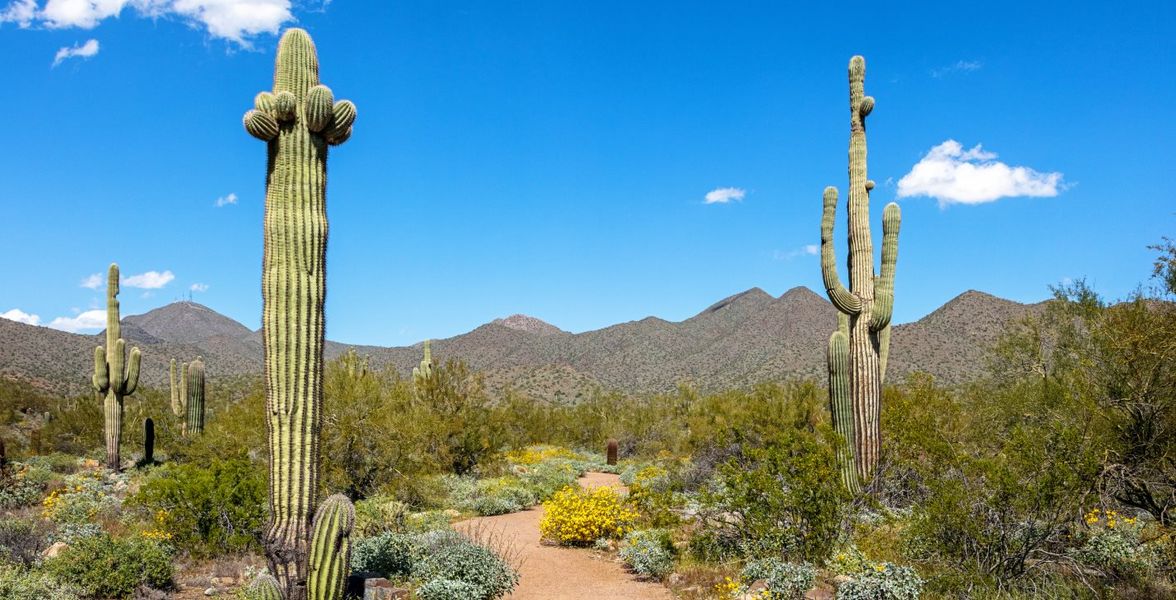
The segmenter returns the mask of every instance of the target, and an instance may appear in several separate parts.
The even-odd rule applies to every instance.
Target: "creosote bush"
[[[630,532],[624,537],[619,554],[622,560],[639,575],[655,579],[660,579],[668,575],[674,569],[675,548],[667,530],[661,529],[649,529]]]
[[[57,556],[45,562],[44,571],[58,580],[76,585],[84,596],[98,598],[128,598],[141,586],[157,589],[169,589],[172,585],[173,572],[172,555],[166,547],[154,541],[142,538],[119,538],[104,534],[80,538]]]

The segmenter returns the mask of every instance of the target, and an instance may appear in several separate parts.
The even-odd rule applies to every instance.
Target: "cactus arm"
[[[888,325],[878,332],[879,350],[879,360],[880,382],[884,383],[885,381],[892,327]]]
[[[279,132],[279,127],[278,123],[272,116],[267,113],[255,110],[246,112],[243,118],[243,124],[247,132],[254,137],[263,141],[270,141],[276,138]]]
[[[141,360],[141,352],[137,347],[133,347],[130,353],[128,368],[123,384],[124,395],[130,395],[135,392],[139,380]]]
[[[353,505],[345,495],[335,494],[324,501],[315,515],[313,527],[307,585],[308,600],[341,600],[350,562],[350,536],[354,527],[355,513]]]
[[[881,272],[874,282],[874,298],[875,302],[871,312],[870,329],[875,332],[880,332],[888,327],[892,316],[894,295],[894,280],[897,256],[898,237],[901,221],[901,212],[897,204],[892,202],[885,207],[883,218],[883,239]]]
[[[829,340],[827,354],[830,411],[835,431],[843,438],[837,447],[836,456],[843,485],[852,494],[857,494],[860,490],[854,458],[855,441],[853,408],[850,392],[850,369],[848,327],[848,319],[843,317],[841,321],[845,324],[832,334]]]
[[[109,378],[108,367],[106,361],[106,354],[103,346],[96,346],[94,353],[94,373],[92,377],[92,386],[95,391],[101,394],[105,394],[109,386]]]
[[[307,94],[304,112],[307,129],[313,132],[322,132],[330,123],[333,117],[333,108],[334,104],[333,95],[330,89],[323,85],[316,85],[310,89]]]
[[[823,216],[821,226],[821,265],[823,281],[830,301],[841,313],[855,315],[861,311],[861,300],[847,290],[841,282],[837,271],[836,256],[833,239],[833,235],[838,197],[837,188],[830,186],[825,188],[823,196]]]

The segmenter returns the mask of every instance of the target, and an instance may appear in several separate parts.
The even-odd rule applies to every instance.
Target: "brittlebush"
[[[628,506],[627,500],[610,487],[602,487],[586,490],[570,486],[558,492],[548,501],[544,503],[545,514],[540,523],[540,531],[543,537],[565,545],[586,545],[602,538],[620,538],[630,531],[638,516],[637,512]]]

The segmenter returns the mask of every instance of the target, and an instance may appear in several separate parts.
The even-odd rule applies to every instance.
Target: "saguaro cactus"
[[[269,492],[270,519],[265,537],[266,558],[286,600],[304,600],[307,592],[307,559],[317,483],[321,416],[324,331],[325,257],[327,239],[326,190],[327,147],[343,143],[350,137],[357,110],[350,101],[334,102],[331,89],[319,84],[317,53],[310,36],[301,29],[289,29],[281,36],[275,66],[273,91],[257,94],[254,108],[244,115],[245,130],[267,143],[267,165],[263,268],[263,340],[265,352],[266,403],[270,453]]]
[[[327,499],[319,508],[315,516],[311,546],[308,581],[308,600],[341,600],[350,562],[350,535],[354,526],[355,510],[350,500],[345,495],[335,494]]]
[[[607,440],[606,453],[606,461],[608,465],[614,466],[617,464],[618,456],[618,443],[616,439],[611,438]]]
[[[131,349],[128,361],[125,345],[121,335],[118,294],[119,290],[119,265],[111,263],[108,272],[106,346],[96,346],[94,354],[94,373],[91,384],[98,394],[103,395],[104,429],[108,468],[116,471],[120,469],[120,448],[124,396],[134,394],[139,378],[141,354],[137,347]]]
[[[144,450],[143,465],[149,465],[154,463],[154,458],[153,453],[155,436],[153,419],[147,418],[144,422]]]
[[[185,434],[199,434],[203,432],[204,426],[205,404],[205,372],[202,357],[198,357],[193,362],[185,365],[186,391],[187,395],[185,405],[186,418],[184,430]]]
[[[853,452],[853,466],[848,465],[848,453],[844,453],[843,480],[851,490],[856,490],[857,484],[846,470],[852,468],[857,481],[869,481],[877,464],[880,444],[879,425],[882,385],[888,352],[900,216],[898,204],[890,203],[884,208],[881,271],[876,276],[869,222],[869,194],[875,183],[867,178],[865,120],[875,106],[874,98],[864,95],[865,62],[861,56],[854,56],[849,63],[851,130],[849,149],[849,198],[848,203],[850,288],[846,289],[839,279],[833,243],[833,231],[838,197],[837,188],[830,186],[824,190],[821,236],[821,263],[824,282],[830,300],[843,316],[838,332],[834,333],[829,344],[830,403],[835,429],[846,437]]]
[[[433,364],[431,356],[430,340],[425,340],[424,345],[424,355],[419,367],[414,367],[413,372],[414,381],[419,384],[422,383],[432,375],[433,369]]]

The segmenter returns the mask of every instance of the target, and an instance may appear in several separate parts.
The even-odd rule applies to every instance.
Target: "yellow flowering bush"
[[[565,447],[542,445],[536,445],[513,451],[506,454],[507,461],[514,464],[533,465],[553,459],[583,460],[587,458]]]
[[[587,545],[601,538],[619,538],[631,531],[638,514],[629,507],[625,498],[609,487],[600,487],[588,490],[570,486],[559,491],[548,501],[544,503],[545,514],[540,522],[540,531],[543,537],[565,545]]]

